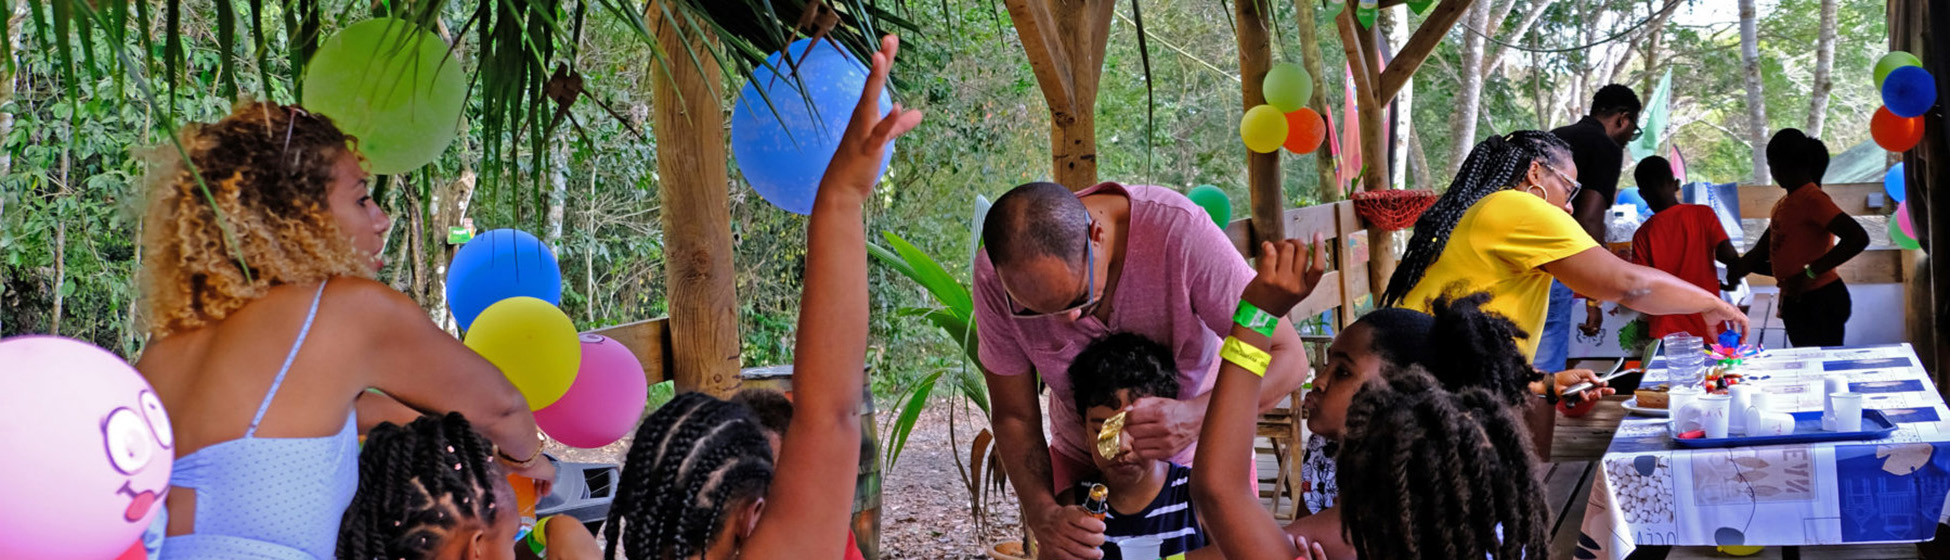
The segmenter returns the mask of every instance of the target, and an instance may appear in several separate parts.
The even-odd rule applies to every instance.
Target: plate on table
[[[1662,408],[1651,408],[1638,406],[1637,399],[1635,396],[1623,401],[1622,406],[1632,414],[1641,416],[1658,417],[1669,417],[1669,410]]]

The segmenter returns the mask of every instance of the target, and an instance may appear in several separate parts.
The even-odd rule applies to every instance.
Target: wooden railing
[[[1843,281],[1852,284],[1871,284],[1904,283],[1909,277],[1902,250],[1894,247],[1881,247],[1866,250],[1837,269]],[[1822,188],[1842,211],[1852,216],[1880,216],[1892,202],[1884,199],[1882,208],[1870,208],[1868,203],[1872,197],[1883,197],[1885,187],[1880,183],[1825,184]],[[1737,189],[1742,219],[1770,220],[1772,208],[1785,195],[1785,191],[1774,185],[1741,185]],[[1747,280],[1754,286],[1775,286],[1775,279],[1766,276],[1750,275]]]
[[[1286,210],[1284,228],[1287,237],[1294,239],[1310,239],[1316,234],[1321,235],[1329,248],[1329,271],[1312,294],[1293,309],[1289,318],[1306,319],[1330,310],[1337,310],[1336,327],[1344,327],[1354,319],[1357,311],[1374,307],[1374,298],[1368,272],[1370,253],[1366,244],[1370,241],[1369,233],[1355,211],[1352,202],[1345,201]],[[1250,219],[1233,221],[1225,231],[1234,246],[1245,258],[1251,259],[1258,250],[1251,246]]]

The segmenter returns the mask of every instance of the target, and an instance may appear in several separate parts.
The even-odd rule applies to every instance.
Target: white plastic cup
[[[1839,392],[1828,395],[1834,409],[1835,423],[1835,432],[1858,432],[1862,430],[1862,416],[1864,396],[1860,393],[1846,392]]]
[[[1762,417],[1772,411],[1770,397],[1765,391],[1757,389],[1749,389],[1748,396],[1749,401],[1744,413],[1743,424],[1749,435],[1766,435],[1760,433],[1757,427]]]
[[[1674,387],[1668,390],[1669,414],[1675,427],[1681,432],[1701,429],[1696,408],[1691,410],[1687,407],[1705,393],[1698,387]]]
[[[1827,396],[1837,393],[1844,393],[1849,392],[1847,378],[1839,374],[1830,374],[1823,377],[1823,407],[1822,426],[1824,430],[1835,431],[1835,417],[1832,399]]]
[[[1728,416],[1729,432],[1736,435],[1746,435],[1746,421],[1747,411],[1752,405],[1753,401],[1754,387],[1746,384],[1736,384],[1728,387],[1727,395],[1730,399]]]
[[[1787,435],[1794,432],[1795,420],[1791,414],[1779,412],[1760,412],[1751,419],[1748,426],[1749,430],[1749,436],[1772,436]]]
[[[1162,558],[1160,550],[1162,543],[1161,539],[1153,536],[1141,536],[1121,540],[1116,543],[1119,548],[1121,557],[1127,560],[1158,560]]]
[[[1720,394],[1704,394],[1697,398],[1694,404],[1699,411],[1699,420],[1706,438],[1724,438],[1729,436],[1729,411],[1731,403],[1731,396]]]

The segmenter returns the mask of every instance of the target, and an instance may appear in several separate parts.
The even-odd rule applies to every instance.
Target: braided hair
[[[774,473],[773,457],[762,429],[747,407],[693,391],[679,396],[641,422],[627,456],[605,529],[606,560],[615,559],[619,542],[628,560],[687,558],[703,553],[719,536],[727,512],[767,493]]]
[[[1571,148],[1562,140],[1548,132],[1525,130],[1502,136],[1493,136],[1475,145],[1447,190],[1417,221],[1405,255],[1390,280],[1381,302],[1383,307],[1399,306],[1410,291],[1421,281],[1428,269],[1441,255],[1455,227],[1464,214],[1488,194],[1510,188],[1520,181],[1533,162],[1569,161]]]
[[[1431,355],[1444,357],[1426,363],[1428,370],[1446,390],[1459,391],[1471,387],[1480,387],[1510,405],[1522,404],[1531,394],[1527,384],[1541,378],[1542,373],[1532,366],[1514,341],[1527,338],[1528,334],[1503,315],[1482,308],[1493,298],[1489,292],[1462,294],[1452,290],[1433,300],[1429,305],[1434,319],[1428,338]]]
[[[1437,380],[1419,367],[1400,368],[1389,365],[1357,395],[1349,411],[1346,436],[1338,457],[1337,481],[1341,495],[1343,531],[1360,558],[1486,558],[1509,560],[1545,558],[1549,527],[1546,500],[1526,426],[1502,397],[1480,386],[1454,392],[1441,388]]]
[[[494,462],[491,444],[458,412],[440,416],[424,416],[403,427],[385,422],[370,430],[359,458],[359,488],[342,518],[336,555],[340,560],[409,559],[431,558],[454,532],[468,527],[463,523],[472,520],[489,527],[504,513],[495,499],[494,482],[505,476]]]

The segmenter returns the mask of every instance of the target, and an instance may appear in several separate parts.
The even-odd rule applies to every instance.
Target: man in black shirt
[[[1623,147],[1641,134],[1637,121],[1643,104],[1628,86],[1610,84],[1599,89],[1593,97],[1589,114],[1576,123],[1551,131],[1570,146],[1582,188],[1573,203],[1573,216],[1600,246],[1605,243],[1606,213],[1616,199],[1617,184],[1623,165]],[[1572,292],[1560,283],[1553,283],[1550,310],[1534,363],[1546,371],[1562,371],[1567,369]]]

